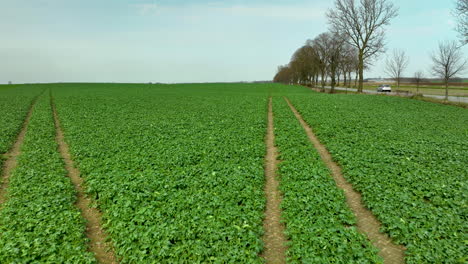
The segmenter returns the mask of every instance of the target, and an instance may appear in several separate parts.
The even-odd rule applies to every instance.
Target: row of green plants
[[[17,135],[21,129],[24,120],[27,114],[33,100],[43,89],[36,86],[20,86],[12,85],[12,87],[7,89],[0,89],[0,154],[8,152],[15,140]]]
[[[55,130],[49,95],[44,93],[38,100],[34,107],[18,160],[18,164],[11,175],[7,192],[7,201],[2,206],[0,213],[0,263],[95,263],[94,256],[87,251],[87,240],[84,234],[85,226],[79,211],[74,205],[76,198],[75,190],[64,168],[63,160],[57,150],[58,146],[55,140]]]
[[[283,210],[282,215],[286,224],[286,233],[289,238],[288,263],[383,263],[377,255],[377,251],[370,243],[365,236],[357,232],[355,226],[355,219],[353,214],[346,204],[344,194],[336,185],[328,169],[309,140],[304,130],[282,97],[275,97],[273,101],[275,136],[275,142],[278,147],[280,164],[278,172],[280,179],[280,188],[283,195],[283,200],[281,206]]]
[[[103,222],[121,263],[262,263],[262,224],[265,201],[263,190],[267,97],[274,94],[275,134],[279,152],[283,217],[289,242],[287,255],[290,263],[381,263],[374,247],[354,229],[355,219],[346,205],[343,193],[337,189],[329,172],[312,146],[302,128],[280,95],[287,95],[342,167],[345,176],[363,196],[363,200],[383,224],[383,228],[395,241],[407,247],[406,263],[462,263],[466,261],[466,208],[468,168],[467,144],[468,118],[464,109],[398,98],[360,95],[331,95],[314,93],[304,88],[271,84],[202,84],[160,85],[104,84],[55,84],[50,86],[72,155],[85,180],[85,188],[103,214]],[[57,146],[49,96],[44,94],[35,106],[18,165],[11,178],[7,202],[0,211],[0,263],[52,262],[57,263],[91,263],[95,261],[87,249],[84,233],[84,222],[74,204],[76,194],[64,168]],[[19,128],[29,107],[25,99],[23,111],[17,111]],[[10,89],[0,91],[1,97]],[[20,96],[24,90],[15,90]]]
[[[136,85],[90,86],[77,84],[72,87],[54,88],[58,113],[74,159],[86,182],[86,191],[97,203],[103,214],[104,222],[121,263],[262,263],[262,223],[265,200],[263,191],[264,181],[263,165],[265,152],[264,137],[266,129],[266,98],[263,93],[259,96],[242,95],[234,89],[243,87],[222,84],[202,85]]]
[[[357,95],[331,95],[310,93],[310,95],[290,96],[291,100],[307,122],[311,125],[320,139],[327,147],[336,161],[342,166],[344,175],[363,196],[363,200],[383,224],[383,231],[388,233],[396,242],[406,246],[406,263],[464,263],[468,254],[466,243],[468,237],[466,232],[468,211],[466,205],[468,193],[468,151],[468,116],[465,109],[399,98],[389,97]]]

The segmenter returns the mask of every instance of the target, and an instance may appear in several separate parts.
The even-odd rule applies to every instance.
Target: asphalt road
[[[468,97],[448,96],[448,100],[453,102],[457,102],[468,103]],[[377,92],[376,90],[363,90],[364,93],[371,94],[380,94],[399,95],[404,95],[406,94],[392,92],[388,93]],[[437,95],[433,95],[423,94],[424,97],[428,97],[443,100],[445,99],[445,96]],[[349,91],[357,91],[357,89],[353,88],[349,88],[335,87],[336,90]],[[329,89],[332,87],[326,86],[325,89]],[[409,97],[413,94],[409,93],[408,95]]]

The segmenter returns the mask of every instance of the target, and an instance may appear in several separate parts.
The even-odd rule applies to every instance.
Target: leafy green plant
[[[113,85],[108,88],[102,85],[75,85],[73,89],[53,89],[58,112],[75,161],[86,181],[88,193],[97,200],[97,205],[104,215],[105,227],[109,233],[116,251],[123,263],[141,263],[154,261],[160,263],[262,263],[259,253],[262,249],[262,221],[265,198],[263,192],[264,178],[263,167],[265,151],[264,138],[266,127],[266,98],[263,91],[258,97],[254,94],[242,95],[234,89],[246,90],[242,86],[236,85],[213,84],[209,85]]]
[[[279,166],[279,173],[281,178],[280,185],[284,198],[282,204],[284,222],[286,223],[286,232],[290,239],[288,253],[288,263],[383,263],[377,255],[377,251],[370,243],[365,236],[357,232],[354,226],[355,222],[354,216],[345,203],[345,197],[342,191],[338,189],[329,171],[308,139],[303,129],[285,102],[281,97],[274,98],[275,130],[276,142],[279,149],[281,162]]]
[[[0,154],[5,153],[9,151],[17,136],[22,127],[22,125],[32,101],[43,89],[42,87],[34,86],[20,86],[14,85],[14,88],[4,89],[0,90]]]
[[[303,87],[272,84],[221,84],[140,85],[136,84],[50,84],[62,125],[76,165],[81,170],[87,192],[96,202],[104,217],[104,225],[122,263],[262,263],[262,223],[265,200],[263,191],[267,96],[274,95],[276,144],[279,148],[283,216],[289,241],[288,257],[290,263],[377,263],[381,261],[370,244],[353,226],[355,220],[346,205],[343,193],[337,189],[329,173],[281,96],[287,95],[342,167],[345,176],[363,196],[364,201],[383,224],[383,228],[396,242],[406,246],[406,263],[466,263],[467,176],[468,118],[464,109],[398,98],[362,95],[331,95],[314,93]],[[83,219],[74,205],[76,194],[66,174],[54,139],[55,135],[48,95],[43,95],[35,108],[17,167],[10,180],[9,199],[0,212],[0,263],[53,262],[94,263],[94,258],[87,250]],[[19,86],[0,91],[0,152],[6,152],[14,141],[32,100],[45,86]]]
[[[400,98],[358,95],[336,95],[311,94],[302,96],[290,96],[291,100],[335,158],[342,166],[345,177],[362,193],[365,204],[370,208],[383,224],[383,231],[387,232],[395,241],[407,246],[406,263],[464,263],[468,254],[466,247],[467,235],[467,210],[466,204],[468,192],[468,156],[466,152],[468,148],[468,117],[466,109],[428,103]]]
[[[57,150],[57,145],[55,141],[55,130],[48,95],[43,95],[38,101],[31,118],[18,161],[18,165],[10,178],[6,202],[0,212],[0,263],[95,263],[94,257],[87,250],[87,240],[84,235],[85,225],[80,213],[74,205],[76,197],[74,188],[66,174],[62,160]]]

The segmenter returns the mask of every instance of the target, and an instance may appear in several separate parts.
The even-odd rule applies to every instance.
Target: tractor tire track
[[[77,194],[76,206],[81,212],[82,217],[86,220],[86,235],[90,241],[89,244],[89,250],[94,253],[98,263],[109,264],[118,263],[115,254],[111,245],[108,241],[106,232],[102,229],[102,214],[98,209],[90,207],[92,203],[91,199],[85,195],[83,185],[84,181],[80,176],[80,171],[75,166],[70,154],[69,147],[65,141],[64,136],[52,96],[51,97],[51,104],[56,131],[56,140],[58,144],[59,151],[64,161],[68,176],[71,180],[76,190]]]
[[[5,160],[3,166],[1,182],[0,191],[0,209],[6,201],[7,197],[7,191],[9,184],[9,180],[11,176],[12,171],[17,167],[17,159],[21,152],[21,147],[23,143],[32,114],[36,103],[38,99],[43,93],[41,91],[40,95],[36,96],[32,101],[21,129],[18,135],[16,140],[9,151],[2,156]]]
[[[280,221],[281,219],[281,211],[280,206],[282,199],[279,189],[279,182],[276,177],[277,164],[280,162],[277,159],[278,152],[274,144],[274,127],[273,120],[272,99],[270,96],[268,106],[268,120],[267,133],[265,139],[267,150],[265,158],[265,185],[264,190],[266,197],[266,203],[265,216],[263,224],[264,232],[263,239],[264,245],[264,249],[262,256],[266,261],[266,263],[282,264],[286,262],[285,251],[286,253],[286,243],[287,241],[284,233],[285,227]]]
[[[330,170],[337,186],[344,191],[347,203],[357,219],[357,230],[366,235],[373,245],[379,249],[379,254],[384,260],[384,264],[396,264],[405,263],[404,256],[405,258],[405,249],[403,246],[395,244],[388,235],[380,232],[381,223],[372,213],[371,211],[364,207],[360,193],[354,190],[352,185],[344,178],[341,169],[338,164],[334,162],[331,155],[323,144],[321,144],[311,128],[304,120],[300,114],[286,97],[285,99],[292,111],[304,129],[309,139],[313,144],[319,153],[322,159]]]

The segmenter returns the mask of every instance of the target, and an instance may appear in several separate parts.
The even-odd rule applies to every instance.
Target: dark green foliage
[[[274,98],[274,116],[276,143],[280,153],[279,173],[281,178],[281,189],[284,198],[282,204],[284,221],[286,222],[287,234],[291,239],[288,252],[288,259],[290,263],[383,263],[376,253],[378,251],[371,245],[364,235],[358,233],[354,227],[355,221],[353,214],[345,203],[345,197],[342,191],[338,189],[329,171],[307,137],[304,130],[288,106],[282,98]]]
[[[43,89],[42,87],[32,86],[19,86],[15,85],[11,88],[7,89],[0,89],[0,154],[5,153],[10,150],[11,146],[14,142],[21,128],[29,108],[34,97],[38,95]]]
[[[18,167],[14,170],[9,182],[8,199],[0,213],[0,263],[94,263],[94,259],[91,253],[87,252],[87,246],[84,234],[85,227],[79,211],[74,207],[75,198],[75,190],[66,174],[62,160],[57,150],[57,145],[55,141],[55,130],[48,95],[42,95],[34,109],[18,161]]]
[[[383,231],[389,233],[396,242],[407,246],[406,263],[464,263],[468,254],[466,245],[468,212],[466,204],[468,196],[468,113],[465,109],[399,98],[375,96],[312,94],[308,96],[291,96],[291,100],[306,120],[315,130],[321,140],[344,169],[344,174],[363,195],[363,200],[384,225]]]
[[[104,224],[122,263],[261,263],[263,213],[265,202],[263,191],[267,96],[287,95],[342,167],[344,175],[363,195],[364,202],[383,223],[383,228],[397,242],[407,246],[407,263],[466,263],[467,220],[468,144],[468,114],[464,109],[398,98],[356,95],[330,95],[314,93],[304,88],[271,84],[189,84],[167,85],[105,84],[52,84],[51,88],[73,157],[85,180],[87,192],[93,197],[104,214]],[[55,134],[48,97],[44,96],[36,107],[17,168],[10,180],[9,199],[0,213],[0,263],[94,263],[92,255],[86,251],[83,220],[74,205],[75,192],[66,174],[54,140]],[[353,227],[354,219],[329,174],[297,121],[281,98],[274,99],[276,143],[280,149],[284,217],[291,242],[288,254],[290,262],[319,263],[366,263],[379,262],[372,247]],[[32,99],[41,91],[27,85],[0,90],[0,148],[3,153],[10,148],[20,128]]]
[[[75,160],[86,181],[88,193],[95,198],[104,214],[105,222],[117,254],[122,258],[122,263],[144,263],[152,261],[158,263],[260,263],[261,240],[264,203],[263,187],[264,183],[263,167],[265,151],[264,138],[266,127],[266,96],[243,95],[228,86],[225,91],[224,85],[176,85],[172,86],[156,85],[113,86],[109,88],[99,86],[92,89],[84,85],[68,89],[55,89],[57,109]]]

